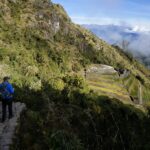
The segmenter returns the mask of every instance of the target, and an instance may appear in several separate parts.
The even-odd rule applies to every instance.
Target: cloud
[[[122,42],[125,41],[128,43],[126,48],[124,49],[129,50],[135,55],[135,56],[140,53],[141,54],[147,56],[145,55],[150,55],[150,30],[148,31],[145,30],[143,31],[137,27],[133,27],[125,24],[125,25],[122,24],[121,26],[115,25],[90,25],[84,26],[89,29],[98,36],[102,39],[111,44],[116,44],[122,47]]]
[[[147,33],[139,33],[139,35],[137,39],[133,41],[131,41],[129,45],[129,49],[133,51],[136,56],[136,52],[138,52],[144,55],[150,55],[150,33],[149,32]]]

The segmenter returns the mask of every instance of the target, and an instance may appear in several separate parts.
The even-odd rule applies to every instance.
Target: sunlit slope
[[[94,90],[98,92],[103,95],[108,95],[108,96],[123,100],[124,101],[130,101],[130,99],[129,95],[127,91],[120,83],[113,79],[113,77],[116,75],[106,75],[108,76],[103,75],[99,75],[95,76],[91,73],[87,76],[92,76],[94,77],[89,77],[88,80],[87,80],[90,86],[89,87]]]
[[[58,4],[54,4],[48,0],[5,0],[5,3],[0,1],[0,7],[2,11],[0,11],[0,71],[1,69],[0,76],[1,80],[6,75],[12,76],[12,83],[19,87],[28,87],[33,90],[40,90],[45,82],[50,83],[51,79],[57,76],[61,77],[67,74],[73,73],[77,73],[85,67],[91,64],[106,64],[115,68],[128,69],[135,80],[135,76],[139,76],[143,81],[143,87],[147,89],[147,93],[150,86],[150,81],[148,77],[150,73],[145,67],[126,54],[121,49],[112,46],[108,44],[94,35],[89,31],[73,23],[63,8],[63,7]],[[99,89],[109,95],[118,95],[127,99],[126,92],[122,89],[122,85],[120,86],[116,85],[121,81],[114,81],[109,74],[106,80],[110,78],[113,84],[106,83],[101,81],[97,87]],[[135,86],[130,86],[128,90],[132,92]],[[149,98],[149,93],[145,95]],[[23,94],[18,93],[19,95],[24,96]],[[91,84],[94,86],[95,82]],[[113,90],[117,88],[117,91]]]
[[[101,95],[106,95],[112,98],[116,98],[128,103],[132,103],[128,92],[124,86],[122,82],[119,78],[118,74],[114,72],[108,72],[106,71],[108,70],[104,70],[107,72],[103,72],[90,71],[91,70],[87,71],[86,79],[88,84],[89,84],[89,87],[93,90],[97,92]]]
[[[148,87],[142,85],[140,81],[135,77],[131,74],[125,77],[121,76],[118,75],[118,72],[113,69],[113,66],[111,69],[111,66],[99,65],[91,65],[88,69],[86,75],[86,79],[88,84],[91,89],[97,92],[101,95],[106,95],[112,98],[116,98],[122,101],[128,103],[137,104],[141,103],[139,102],[140,96],[139,90],[141,85],[141,89],[142,93],[141,92],[142,102],[143,104],[147,104],[149,102],[150,92],[148,88]],[[85,71],[84,74],[85,76]],[[103,67],[104,66],[106,67]]]
[[[150,96],[150,91],[149,87],[145,85],[145,86],[137,79],[132,75],[130,75],[130,76],[123,79],[122,80],[123,83],[128,91],[128,94],[129,92],[131,96],[135,99],[136,103],[139,101],[139,93],[140,95],[139,91],[141,85],[141,93],[142,91],[141,95],[143,103],[144,104],[149,104]]]

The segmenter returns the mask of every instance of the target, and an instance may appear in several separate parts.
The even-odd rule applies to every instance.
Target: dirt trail
[[[13,104],[13,109],[14,115],[12,119],[8,120],[7,119],[4,123],[0,123],[0,150],[9,150],[9,145],[11,145],[14,137],[15,131],[15,129],[18,123],[18,120],[22,111],[27,107],[24,106],[26,105],[18,102]],[[0,119],[2,115],[1,103],[0,104]]]

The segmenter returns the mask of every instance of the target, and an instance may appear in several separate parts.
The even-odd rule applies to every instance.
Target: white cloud
[[[140,33],[142,34],[139,34],[139,37],[135,40],[131,42],[130,43],[129,47],[132,51],[137,52],[139,52],[145,55],[150,54],[150,33],[144,34]]]
[[[122,24],[122,26],[108,25],[88,25],[85,27],[93,31],[98,36],[102,39],[106,41],[111,44],[116,44],[120,46],[122,46],[122,42],[125,40],[128,43],[126,49],[130,50],[135,56],[140,53],[146,56],[150,55],[150,31],[146,31],[146,29],[144,28],[139,28],[139,26],[135,26],[133,29],[131,26],[127,26]],[[143,29],[144,31],[144,32],[142,31]]]

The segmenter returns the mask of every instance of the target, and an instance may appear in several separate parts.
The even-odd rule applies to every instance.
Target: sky
[[[150,30],[150,0],[73,0],[75,1],[69,0],[51,0],[55,3],[58,3],[62,5],[65,9],[70,17],[71,17],[72,21],[78,24],[97,24],[102,25],[106,24],[125,25],[130,25],[134,27],[135,28],[143,30]]]

